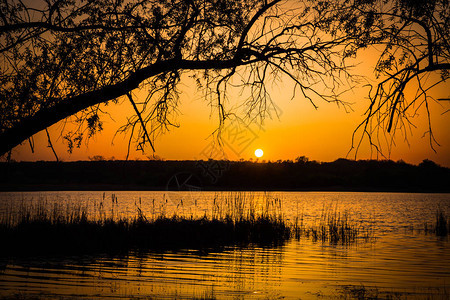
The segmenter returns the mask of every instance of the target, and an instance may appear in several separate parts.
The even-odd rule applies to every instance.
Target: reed
[[[436,236],[445,237],[450,233],[450,223],[447,216],[440,206],[436,209],[435,217],[435,221],[434,224],[430,225],[427,223],[424,224],[424,232],[427,234],[435,234]]]
[[[22,203],[17,213],[6,212],[0,223],[0,238],[5,246],[0,249],[3,254],[38,253],[53,253],[68,252],[79,253],[95,251],[122,251],[148,249],[162,250],[188,248],[215,248],[230,245],[245,245],[252,244],[269,245],[282,244],[290,237],[291,229],[283,220],[281,213],[281,201],[266,197],[258,200],[243,193],[238,193],[216,201],[209,217],[205,215],[197,218],[176,215],[166,216],[164,208],[158,216],[145,216],[139,204],[135,203],[136,213],[133,217],[124,217],[119,214],[117,197],[113,196],[111,210],[108,215],[103,205],[105,198],[93,208],[94,214],[89,214],[87,205],[54,203],[50,204],[45,201],[39,201],[27,204]]]
[[[447,217],[444,213],[444,211],[439,208],[438,209],[436,213],[436,225],[435,227],[436,235],[441,236],[447,236],[450,230],[450,222],[448,222],[448,218]]]
[[[146,215],[142,209],[141,199],[135,203],[135,214],[130,217],[121,213],[118,198],[113,194],[111,198],[111,205],[106,209],[107,200],[104,193],[99,203],[94,203],[90,208],[87,204],[71,203],[49,203],[43,200],[20,204],[16,213],[6,208],[0,218],[0,238],[5,246],[0,249],[0,254],[23,253],[51,253],[68,252],[79,253],[95,251],[120,251],[153,249],[159,250],[189,248],[193,249],[218,248],[230,245],[244,245],[254,244],[265,246],[281,245],[291,238],[308,238],[314,241],[328,242],[332,244],[351,244],[362,238],[369,238],[374,233],[349,218],[348,213],[338,211],[337,207],[324,207],[318,223],[306,226],[303,221],[303,214],[298,214],[293,224],[286,221],[281,200],[268,194],[258,195],[252,193],[236,192],[234,193],[219,193],[215,195],[210,211],[201,216],[185,215],[182,200],[177,207],[178,211],[169,216],[166,209],[167,200],[159,207],[151,202],[151,215]]]
[[[303,220],[303,215],[296,217],[294,221],[293,230],[294,237],[297,239],[301,239],[303,237],[310,238],[314,241],[320,241],[324,243],[327,242],[331,244],[345,244],[347,245],[356,242],[358,238],[366,240],[371,238],[373,235],[373,231],[372,226],[364,227],[359,223],[352,220],[347,212],[342,212],[338,211],[337,206],[334,209],[330,206],[326,207],[324,206],[318,223],[309,226],[305,226]]]

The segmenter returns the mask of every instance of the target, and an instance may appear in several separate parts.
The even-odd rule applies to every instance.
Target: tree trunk
[[[15,125],[15,126],[0,133],[0,157],[30,137],[37,133],[66,118],[94,105],[118,98],[137,88],[145,80],[159,74],[170,71],[184,69],[188,70],[211,69],[222,69],[235,67],[244,63],[236,59],[226,60],[195,61],[176,59],[162,61],[136,71],[123,81],[113,85],[106,86],[94,91],[61,100],[56,105],[39,111],[33,115],[25,118]]]

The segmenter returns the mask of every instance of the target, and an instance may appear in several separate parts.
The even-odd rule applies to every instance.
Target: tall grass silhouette
[[[447,215],[445,214],[444,210],[442,210],[440,206],[436,209],[435,216],[435,223],[430,225],[427,223],[424,224],[424,232],[427,234],[435,234],[436,236],[445,237],[450,233],[450,222]]]
[[[337,207],[327,206],[323,205],[322,212],[319,221],[312,225],[305,226],[303,222],[303,214],[295,218],[293,228],[293,234],[296,239],[299,239],[303,237],[310,238],[314,241],[328,242],[331,244],[341,244],[348,245],[356,242],[359,237],[365,240],[373,237],[373,227],[369,226],[363,227],[361,223],[351,219],[347,211],[340,212]]]
[[[119,199],[113,194],[111,198],[111,207],[108,213],[105,208],[105,196],[95,205],[90,213],[87,205],[72,203],[54,203],[50,204],[43,200],[28,203],[22,202],[17,212],[4,211],[0,220],[0,236],[4,246],[0,251],[7,254],[72,252],[76,253],[94,251],[119,251],[147,249],[163,250],[167,249],[220,247],[228,245],[247,245],[251,243],[266,245],[272,245],[284,243],[290,237],[291,229],[281,216],[281,201],[275,198],[265,197],[258,199],[245,193],[231,193],[224,197],[215,198],[211,212],[199,217],[177,215],[167,216],[164,207],[159,207],[159,214],[145,215],[141,208],[141,203],[135,203],[136,214],[131,217],[124,217],[120,212]]]
[[[55,253],[66,252],[81,253],[93,251],[120,251],[153,249],[153,250],[213,248],[235,245],[243,246],[253,244],[264,246],[281,245],[291,238],[306,238],[325,243],[347,245],[355,242],[360,238],[370,238],[373,234],[370,227],[365,228],[359,223],[351,219],[348,213],[338,211],[337,207],[323,207],[322,213],[318,221],[311,225],[305,226],[303,222],[303,215],[297,215],[293,223],[287,221],[283,213],[282,200],[267,193],[257,197],[254,193],[238,192],[216,193],[209,210],[205,210],[203,215],[185,215],[182,200],[177,206],[177,211],[168,215],[165,200],[159,206],[152,200],[150,213],[145,214],[142,208],[141,198],[134,205],[135,213],[131,215],[122,213],[119,201],[115,194],[111,194],[111,200],[107,200],[104,193],[100,201],[90,205],[70,202],[57,202],[49,203],[42,199],[30,202],[22,202],[15,212],[12,206],[3,210],[0,216],[0,238],[3,242],[0,252],[4,254],[39,253]]]

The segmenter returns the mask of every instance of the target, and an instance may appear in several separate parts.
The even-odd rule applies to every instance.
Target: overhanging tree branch
[[[116,84],[104,87],[98,90],[71,97],[66,97],[53,106],[39,111],[35,114],[22,120],[12,128],[0,133],[0,155],[4,154],[10,149],[18,145],[29,137],[50,126],[91,106],[121,97],[138,88],[143,81],[156,75],[176,69],[183,70],[191,70],[226,69],[240,65],[244,65],[247,63],[234,60],[229,60],[221,61],[217,60],[205,61],[193,61],[176,59],[156,63],[151,66],[141,69],[133,73],[125,80]]]
[[[113,103],[137,89],[146,90],[149,95],[140,104],[131,100],[135,113],[122,128],[137,136],[134,140],[148,142],[154,149],[150,137],[174,124],[171,119],[178,104],[178,84],[184,71],[190,71],[212,106],[218,110],[220,123],[235,113],[227,107],[230,88],[242,88],[244,97],[232,100],[241,103],[235,107],[245,107],[244,116],[262,121],[272,100],[266,85],[278,80],[294,82],[293,95],[310,101],[315,107],[317,99],[347,105],[342,96],[355,82],[347,59],[357,57],[359,50],[374,46],[385,46],[375,69],[380,82],[375,83],[370,95],[371,101],[364,120],[358,128],[373,146],[376,152],[382,152],[377,132],[395,133],[397,126],[404,126],[403,120],[415,101],[428,101],[431,85],[422,82],[423,74],[440,73],[443,85],[449,77],[450,55],[448,44],[450,11],[444,1],[432,5],[419,1],[394,0],[391,4],[381,0],[268,1],[252,0],[183,0],[165,1],[153,0],[104,2],[100,1],[37,0],[32,8],[21,2],[5,2],[0,13],[0,136],[0,156],[22,142],[59,121],[75,115],[78,135],[64,135],[80,144],[83,126],[88,126],[89,135],[101,129],[99,103]],[[404,94],[413,78],[423,83],[415,97],[407,98]]]

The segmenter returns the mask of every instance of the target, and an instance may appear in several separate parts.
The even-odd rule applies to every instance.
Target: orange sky
[[[278,83],[271,90],[271,95],[279,110],[280,118],[267,119],[263,124],[251,124],[250,129],[239,130],[239,135],[232,133],[237,131],[236,123],[230,125],[224,135],[224,151],[227,158],[232,160],[243,159],[255,159],[254,152],[257,148],[263,149],[264,155],[261,159],[274,161],[292,159],[303,155],[317,161],[331,161],[343,157],[354,158],[354,155],[346,156],[351,146],[352,132],[362,119],[362,115],[368,104],[366,88],[355,89],[346,95],[346,101],[354,103],[352,112],[347,112],[333,104],[317,101],[318,111],[306,100],[302,98],[291,99],[290,83]],[[219,159],[224,157],[219,153],[210,153],[213,140],[210,135],[217,126],[217,119],[204,99],[202,93],[189,88],[196,85],[186,76],[181,87],[182,93],[181,97],[180,114],[177,120],[180,126],[161,136],[155,141],[156,153],[159,157],[169,160],[185,160],[214,158]],[[424,133],[427,129],[425,110],[419,111],[419,116],[413,119],[417,127],[410,133],[408,145],[401,136],[397,137],[395,146],[390,155],[386,150],[385,155],[395,161],[401,159],[409,163],[418,164],[424,159],[429,159],[450,168],[450,113],[441,114],[450,108],[450,101],[442,101],[431,105],[434,134],[441,146],[436,147],[437,153],[433,152]],[[61,123],[51,126],[50,131],[59,158],[64,161],[87,160],[89,156],[100,155],[106,158],[125,159],[127,151],[127,138],[123,135],[116,136],[113,143],[114,133],[132,112],[132,106],[124,100],[121,105],[107,107],[112,119],[104,118],[104,130],[79,149],[75,149],[72,154],[67,153],[67,148],[58,137],[61,127]],[[54,160],[53,152],[47,146],[47,138],[45,132],[41,132],[34,137],[36,151],[32,154],[27,142],[13,150],[12,158],[19,161]],[[149,147],[146,153],[135,151],[131,152],[129,159],[146,159],[153,154]],[[450,82],[440,86],[434,95],[449,98]],[[363,145],[357,159],[378,158],[368,151],[367,143]],[[366,74],[368,66],[362,65],[357,70]]]

